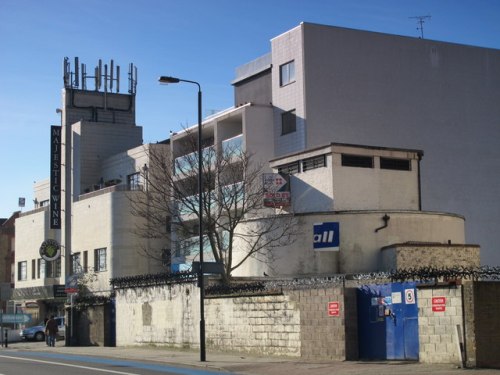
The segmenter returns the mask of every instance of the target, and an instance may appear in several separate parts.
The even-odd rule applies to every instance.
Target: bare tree
[[[251,258],[264,262],[273,262],[273,248],[289,245],[294,241],[297,228],[295,217],[278,207],[263,207],[263,167],[247,152],[242,151],[241,146],[228,143],[220,150],[210,144],[202,150],[203,179],[202,208],[204,249],[211,260],[223,264],[224,268],[223,280],[228,283],[234,270],[239,267]],[[133,214],[141,219],[136,232],[141,238],[155,241],[159,244],[171,244],[172,252],[195,259],[199,252],[199,236],[198,165],[197,138],[192,131],[186,130],[182,140],[183,156],[172,160],[168,148],[152,147],[147,150],[149,165],[142,173],[145,188],[129,196]],[[150,247],[144,250],[147,255],[160,259],[161,250]]]

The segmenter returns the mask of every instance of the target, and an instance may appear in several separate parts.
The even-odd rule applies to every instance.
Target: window
[[[284,86],[289,84],[295,81],[295,68],[294,61],[290,61],[290,62],[284,64],[280,66],[280,86]]]
[[[37,276],[40,280],[40,278],[43,279],[45,278],[45,273],[46,261],[43,259],[38,259]]]
[[[46,261],[45,264],[45,277],[48,278],[56,278],[61,276],[61,258],[59,258],[53,261]]]
[[[131,191],[137,190],[141,190],[140,179],[140,172],[136,172],[127,176],[127,183],[129,190],[133,190]]]
[[[290,111],[282,113],[282,135],[288,134],[296,131],[296,118],[295,109]]]
[[[32,279],[36,279],[36,260],[34,259],[33,258],[32,263],[31,269]]]
[[[326,156],[324,155],[314,157],[303,160],[302,164],[302,168],[303,172],[313,169],[324,167],[326,166]]]
[[[83,272],[83,268],[81,262],[81,255],[79,252],[71,255],[71,273],[72,275],[81,273]]]
[[[162,249],[162,266],[170,268],[171,266],[171,253],[170,249],[166,248]]]
[[[293,174],[298,173],[300,172],[299,163],[298,161],[295,162],[283,165],[278,167],[278,173],[289,174]]]
[[[84,251],[83,254],[83,272],[88,272],[88,251]]]
[[[23,281],[27,280],[27,261],[21,261],[23,262],[18,262],[18,281]]]
[[[354,155],[342,154],[342,166],[354,167],[369,168],[373,168],[373,157],[369,156]]]
[[[95,249],[94,252],[94,270],[97,272],[106,271],[106,248],[101,248],[99,249]]]
[[[407,159],[391,158],[380,157],[380,168],[383,169],[393,170],[410,171],[411,169],[411,165],[410,160]]]

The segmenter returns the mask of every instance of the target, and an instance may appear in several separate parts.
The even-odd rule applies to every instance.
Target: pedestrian
[[[47,346],[50,346],[49,337],[49,336],[46,331],[45,329],[45,341]],[[44,326],[45,328],[49,319],[47,316],[44,320]]]
[[[47,321],[45,329],[45,333],[49,338],[49,346],[53,347],[55,346],[56,336],[58,332],[58,326],[56,321],[54,315],[51,315],[50,319]]]

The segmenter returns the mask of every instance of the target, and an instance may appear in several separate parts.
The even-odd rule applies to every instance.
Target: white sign
[[[415,298],[415,294],[414,289],[405,289],[405,303],[408,304],[415,304],[416,302]]]
[[[402,303],[402,293],[400,292],[393,292],[392,294],[391,292],[392,299],[392,303],[394,304],[398,304]]]

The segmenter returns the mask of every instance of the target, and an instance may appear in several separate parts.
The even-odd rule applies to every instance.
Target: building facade
[[[422,209],[459,213],[467,217],[466,237],[468,242],[482,244],[482,264],[500,264],[499,241],[497,228],[500,223],[499,208],[494,197],[500,176],[489,172],[498,168],[500,129],[498,122],[500,110],[496,100],[500,93],[500,51],[498,50],[307,23],[302,24],[272,39],[269,54],[238,68],[234,82],[236,104],[251,102],[272,104],[274,113],[273,121],[274,158],[324,145],[326,140],[332,142],[425,150],[426,155],[421,175]]]
[[[487,248],[483,263],[495,262],[497,211],[492,195],[500,177],[492,174],[498,154],[500,108],[493,103],[499,93],[500,53],[494,50],[304,23],[271,40],[271,53],[237,68],[234,89],[235,106],[203,120],[202,146],[220,153],[229,147],[251,155],[253,164],[262,166],[262,172],[287,179],[290,204],[263,208],[244,218],[237,230],[241,233],[256,231],[272,212],[296,217],[298,228],[294,241],[268,252],[268,262],[250,258],[233,276],[284,276],[368,272],[386,269],[388,263],[383,257],[383,248],[408,243],[455,245],[478,242]],[[135,121],[135,78],[132,64],[128,94],[119,93],[116,75],[100,70],[93,89],[88,90],[85,70],[71,72],[66,59],[61,113],[60,214],[60,228],[52,227],[54,205],[52,179],[35,185],[36,209],[22,214],[16,222],[16,288],[13,298],[17,301],[43,303],[40,314],[61,309],[71,276],[86,274],[86,288],[95,293],[108,293],[110,278],[164,271],[166,265],[138,253],[138,249],[153,247],[171,251],[173,270],[189,269],[198,254],[182,252],[173,244],[181,239],[169,222],[176,219],[165,217],[165,229],[171,241],[147,241],[133,230],[142,219],[134,214],[127,195],[147,188],[145,177],[151,167],[150,152],[155,147],[169,154],[174,170],[193,153],[185,130],[173,134],[167,142],[143,146],[141,127]],[[63,257],[49,263],[39,256],[40,244],[49,239],[59,242]],[[237,250],[244,245],[235,240],[235,259],[243,260],[244,254]]]
[[[16,221],[16,245],[19,249],[15,257],[15,288],[12,298],[36,321],[50,314],[63,314],[69,293],[82,292],[107,296],[110,292],[109,280],[114,277],[160,272],[165,267],[142,254],[140,250],[149,246],[135,231],[141,219],[132,214],[130,197],[140,193],[144,187],[143,174],[147,168],[150,149],[168,149],[168,143],[142,145],[142,128],[135,123],[135,73],[129,73],[129,92],[125,94],[119,93],[116,75],[102,71],[101,82],[95,82],[95,87],[87,88],[87,77],[82,66],[82,72],[70,71],[69,62],[65,58],[65,86],[62,93],[61,126],[55,128],[60,140],[60,158],[51,161],[51,178],[35,184],[34,193],[35,209],[22,213]],[[60,255],[54,259],[46,259],[40,250],[48,241],[55,241],[59,246]]]

